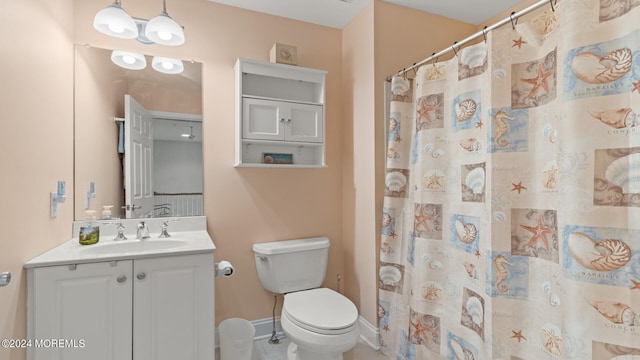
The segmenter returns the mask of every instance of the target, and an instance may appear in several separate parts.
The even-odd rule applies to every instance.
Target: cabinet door
[[[284,134],[283,129],[286,118],[283,107],[281,102],[267,100],[248,98],[243,98],[243,115],[242,130],[243,138],[247,139],[284,140]]]
[[[134,265],[134,360],[191,360],[214,359],[214,261],[211,253],[160,258],[135,260]]]
[[[34,299],[33,303],[34,339],[62,339],[66,342],[64,347],[31,347],[34,356],[29,358],[39,360],[43,359],[86,360],[113,360],[132,359],[132,332],[131,328],[132,308],[132,261],[124,261],[83,264],[75,266],[59,266],[34,268]]]
[[[289,109],[288,116],[285,121],[285,140],[289,141],[310,142],[323,142],[323,107],[319,105],[299,104],[291,103],[287,105]]]

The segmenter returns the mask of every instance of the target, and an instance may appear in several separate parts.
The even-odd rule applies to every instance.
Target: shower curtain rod
[[[421,61],[401,70],[393,75],[387,77],[387,81],[391,81],[392,77],[402,75],[424,64],[452,51],[457,52],[456,47],[460,48],[470,42],[480,37],[486,36],[486,33],[508,23],[512,23],[513,27],[515,22],[520,17],[545,5],[549,4],[554,12],[556,3],[557,5],[557,0],[541,0],[517,12],[513,12],[510,16],[490,26],[485,27],[484,29],[470,36],[459,42],[455,42],[452,46],[444,49]]]

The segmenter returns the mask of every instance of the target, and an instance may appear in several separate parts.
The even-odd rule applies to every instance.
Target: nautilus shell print
[[[600,23],[618,18],[626,14],[633,9],[638,6],[640,6],[640,0],[600,0],[599,19]]]
[[[550,354],[562,357],[564,353],[564,345],[561,331],[559,327],[553,324],[547,323],[542,328],[540,332],[540,339],[543,346]]]
[[[605,172],[605,176],[608,181],[622,188],[624,193],[640,193],[640,153],[632,153],[632,154],[619,158],[612,162],[607,168]]]
[[[590,112],[591,116],[599,120],[603,123],[611,127],[616,129],[629,128],[637,126],[640,122],[640,115],[633,112],[631,108],[620,108],[618,109],[612,109],[597,111]]]
[[[459,144],[464,149],[469,152],[473,152],[478,151],[482,148],[480,141],[479,141],[475,138],[471,137],[471,138],[462,139]]]
[[[470,171],[465,178],[465,182],[466,186],[472,190],[474,194],[479,194],[483,193],[485,182],[485,170],[481,167],[477,167]]]
[[[578,79],[591,84],[602,84],[615,81],[623,77],[630,71],[632,64],[632,53],[630,49],[626,48],[622,48],[609,52],[603,56],[590,52],[583,52],[576,55],[573,60],[572,65],[572,71]]]
[[[581,265],[591,270],[600,271],[612,271],[620,268],[626,265],[630,260],[632,255],[630,247],[626,243],[621,240],[613,239],[605,239],[597,242],[587,235],[579,232],[573,232],[568,237],[567,241],[569,250],[573,258]]]
[[[458,121],[461,122],[465,121],[469,119],[474,115],[476,111],[477,105],[475,101],[471,99],[466,99],[457,103],[455,107],[456,116]]]
[[[465,223],[457,217],[454,224],[456,234],[459,240],[466,244],[469,244],[475,240],[477,235],[477,231],[476,226],[472,223]]]
[[[591,306],[606,319],[615,324],[621,324],[627,326],[640,326],[640,314],[636,313],[629,305],[622,303],[611,301],[600,300],[586,299],[587,303]]]
[[[463,346],[459,341],[455,339],[451,339],[450,343],[451,349],[455,358],[455,360],[475,360],[475,358],[472,352],[468,349]]]

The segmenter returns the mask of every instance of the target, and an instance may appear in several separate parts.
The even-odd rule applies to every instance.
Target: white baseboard
[[[360,341],[375,350],[379,350],[379,329],[374,326],[361,316],[358,319],[361,331]],[[256,330],[254,340],[260,340],[272,337],[273,327],[273,318],[265,318],[251,321]],[[284,334],[280,324],[278,316],[276,319],[276,332],[278,336]],[[215,340],[216,348],[219,348],[219,332],[217,327],[215,330]]]
[[[375,326],[370,323],[364,318],[361,316],[359,316],[359,322],[361,330],[360,341],[375,350],[380,350],[379,334],[379,329]]]

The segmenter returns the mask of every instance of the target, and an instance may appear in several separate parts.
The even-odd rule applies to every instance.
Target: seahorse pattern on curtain
[[[453,60],[421,66],[409,91],[396,90],[390,105],[386,181],[381,240],[378,317],[382,352],[395,359],[500,359],[507,360],[572,359],[640,360],[640,117],[640,0],[563,0],[553,10],[539,11],[533,20],[493,31],[487,41],[462,49]]]

